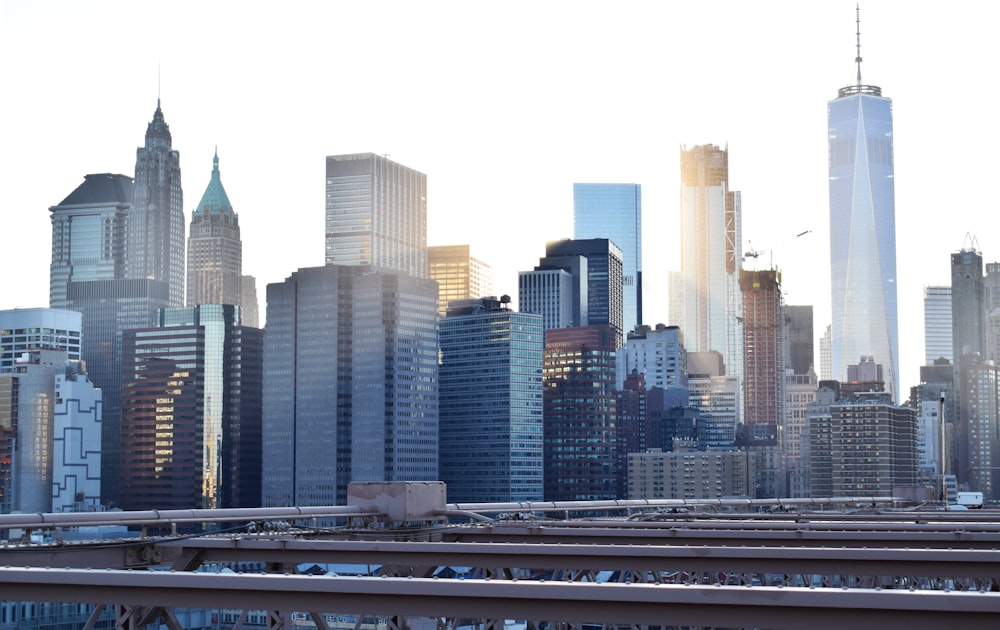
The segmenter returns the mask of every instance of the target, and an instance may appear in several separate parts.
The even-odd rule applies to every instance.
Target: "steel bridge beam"
[[[1000,595],[974,592],[897,591],[788,588],[581,583],[397,578],[363,578],[114,571],[89,571],[28,568],[0,570],[0,589],[6,599],[62,601],[86,603],[127,602],[133,606],[216,608],[286,611],[316,611],[385,616],[401,615],[437,618],[506,619],[594,623],[743,627],[770,627],[822,629],[851,627],[855,630],[906,626],[908,630],[937,629],[944,627],[993,628],[1000,613]]]

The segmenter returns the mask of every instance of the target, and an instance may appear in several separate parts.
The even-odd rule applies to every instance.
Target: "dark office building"
[[[571,259],[575,256],[581,256],[586,259],[587,281],[587,320],[585,325],[592,326],[608,325],[615,331],[615,348],[624,346],[622,253],[620,248],[610,239],[596,239],[574,240],[567,239],[546,243],[546,257],[540,261],[540,267],[562,267],[557,259],[564,257]]]
[[[156,327],[124,331],[123,369],[124,377],[121,439],[122,453],[120,504],[125,510],[254,507],[261,505],[261,399],[263,360],[263,330],[241,326],[239,307],[229,304],[160,309]]]
[[[589,500],[614,499],[617,493],[616,431],[615,427],[616,405],[615,378],[616,354],[616,331],[609,325],[547,330],[543,366],[544,441],[544,500]]]

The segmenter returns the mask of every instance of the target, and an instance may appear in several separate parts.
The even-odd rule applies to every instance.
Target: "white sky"
[[[758,264],[782,269],[787,304],[813,304],[817,337],[829,322],[829,283],[826,103],[855,78],[855,3],[850,1],[552,2],[104,2],[0,0],[0,304],[0,308],[47,306],[51,230],[48,211],[81,183],[86,173],[134,174],[135,148],[140,146],[159,94],[181,160],[187,220],[209,181],[214,147],[218,145],[223,184],[241,219],[245,273],[256,275],[263,313],[266,284],[282,280],[297,268],[323,264],[324,156],[372,150],[429,175],[429,244],[472,243],[474,253],[495,267],[495,292],[516,294],[516,272],[534,267],[548,240],[572,236],[572,182],[634,182],[643,185],[645,321],[667,323],[667,271],[679,268],[679,145],[729,144],[731,189],[743,191],[743,249],[763,251]],[[866,0],[861,7],[863,82],[880,86],[894,104],[897,251],[902,387],[915,385],[923,358],[922,286],[949,283],[949,256],[974,235],[986,261],[1000,259],[995,181],[1000,118],[994,111],[1000,3]]]

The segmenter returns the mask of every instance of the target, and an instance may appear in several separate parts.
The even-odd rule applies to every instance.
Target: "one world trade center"
[[[828,103],[830,232],[832,331],[832,377],[841,381],[846,381],[847,367],[868,359],[882,366],[884,385],[896,401],[899,397],[898,338],[894,204],[894,174],[892,100],[882,96],[880,87],[863,84],[861,79],[860,24],[858,20],[857,82],[839,90],[837,98]]]

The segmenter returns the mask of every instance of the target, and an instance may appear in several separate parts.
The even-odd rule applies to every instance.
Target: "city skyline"
[[[0,6],[0,50],[20,63],[3,65],[0,78],[23,98],[0,103],[1,161],[9,178],[0,197],[19,239],[9,250],[22,274],[8,271],[0,282],[0,308],[45,306],[50,225],[47,211],[91,173],[133,173],[138,129],[147,124],[158,95],[189,181],[218,147],[226,155],[227,191],[240,212],[245,248],[244,272],[258,277],[259,286],[280,281],[295,269],[322,263],[323,167],[325,156],[358,151],[380,151],[428,176],[428,244],[470,243],[495,270],[495,292],[516,294],[518,270],[531,269],[546,241],[572,236],[572,183],[584,181],[632,181],[643,186],[645,323],[670,323],[665,300],[667,271],[679,270],[677,146],[707,144],[730,147],[731,188],[743,192],[743,248],[762,252],[757,264],[781,268],[787,304],[814,305],[817,334],[829,324],[826,104],[854,78],[854,3],[801,6],[788,2],[759,8],[726,1],[683,7],[638,3],[610,13],[599,4],[535,6],[527,24],[517,3],[498,13],[459,5],[305,8],[270,15],[225,3],[192,11],[162,12],[123,3],[101,3],[106,12],[68,3],[42,8],[8,0]],[[894,100],[901,390],[908,391],[922,362],[922,286],[947,283],[949,254],[961,248],[966,232],[978,237],[985,262],[1000,259],[1000,247],[985,237],[997,225],[971,187],[955,187],[953,181],[989,181],[993,164],[975,155],[995,143],[1000,127],[984,113],[967,115],[927,132],[948,91],[926,89],[940,75],[963,88],[963,103],[989,103],[978,60],[996,58],[997,47],[986,27],[999,9],[964,2],[941,14],[933,4],[869,1],[860,6],[864,79],[882,87]],[[365,64],[337,63],[338,82],[320,79],[325,60],[362,47],[370,51]],[[254,43],[282,27],[297,32],[277,54]],[[942,19],[964,24],[961,39],[928,41]],[[201,47],[149,47],[147,42],[198,39],[217,42],[211,56]],[[346,100],[335,86],[349,84],[360,97]],[[929,229],[941,209],[948,211],[948,223]],[[449,29],[448,17],[469,24],[469,29]],[[242,26],[219,35],[227,20]],[[903,11],[910,27],[895,29]],[[963,160],[938,159],[959,152]],[[192,212],[191,193],[182,210]]]

